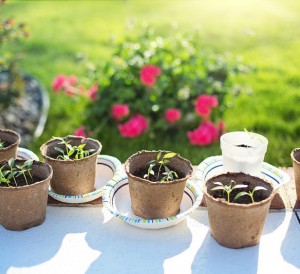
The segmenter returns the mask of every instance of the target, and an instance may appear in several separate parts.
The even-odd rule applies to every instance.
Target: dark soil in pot
[[[17,150],[18,146],[20,143],[20,138],[19,134],[14,131],[5,129],[0,129],[0,141],[3,142],[4,142],[4,147],[0,149],[0,161],[7,160],[8,160],[11,158],[16,158],[17,156]]]
[[[240,204],[248,204],[252,203],[250,196],[243,196],[234,201],[234,197],[240,192],[243,191],[248,192],[253,190],[257,186],[262,186],[268,190],[259,190],[254,193],[254,198],[255,202],[259,202],[264,200],[268,198],[272,192],[272,188],[270,184],[261,179],[257,177],[250,176],[246,174],[242,173],[225,173],[227,174],[222,174],[211,179],[207,181],[206,186],[207,184],[207,190],[208,194],[209,194],[215,198],[223,198],[227,201],[227,194],[222,190],[211,191],[216,185],[212,182],[220,182],[228,186],[232,180],[238,184],[247,185],[247,188],[239,189],[235,189],[231,192],[230,197],[230,202]]]
[[[239,147],[247,148],[251,148],[253,147],[248,145],[242,144],[238,145],[235,146]]]
[[[149,181],[156,182],[160,182],[164,175],[161,173],[160,172],[158,178],[157,175],[159,170],[159,166],[155,166],[153,169],[155,175],[150,174],[149,179]],[[133,174],[134,175],[143,179],[145,174],[147,174],[148,170],[148,169],[143,167],[135,171]],[[167,165],[168,168],[173,171],[177,173],[178,177],[177,179],[181,179],[185,177],[184,173],[173,167]]]
[[[31,172],[34,182],[30,183],[27,186],[26,182],[21,183],[22,175],[18,178],[19,184],[16,188],[12,183],[10,187],[0,185],[0,224],[4,226],[6,229],[13,230],[24,230],[41,224],[45,221],[49,186],[52,175],[52,168],[47,164],[35,161],[33,161]],[[24,160],[16,160],[16,164],[20,165],[24,163]]]
[[[8,184],[4,182],[0,182],[0,187],[19,187],[29,185],[42,181],[43,179],[41,175],[36,173],[32,174],[28,172],[25,172],[24,174],[26,178],[26,181],[23,175],[16,176],[15,179],[11,179],[11,183]],[[9,168],[7,162],[8,161],[4,161],[0,163],[0,167],[2,171],[3,172],[10,169]],[[21,166],[20,165],[24,164],[25,160],[15,160],[15,165]]]

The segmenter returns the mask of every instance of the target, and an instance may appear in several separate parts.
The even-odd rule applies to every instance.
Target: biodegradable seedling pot
[[[253,175],[259,175],[266,151],[267,151],[268,141],[264,136],[255,133],[249,132],[241,132],[231,132],[224,134],[220,137],[220,141],[222,153],[222,157],[223,165],[224,172],[241,172]]]
[[[8,160],[11,158],[16,158],[17,156],[17,150],[18,146],[20,143],[20,138],[19,134],[12,130],[0,129],[0,138],[1,142],[4,142],[4,147],[2,148],[0,148],[0,161]]]
[[[32,184],[20,186],[0,186],[0,224],[8,230],[23,230],[42,224],[45,220],[49,186],[52,175],[52,168],[47,164],[36,161],[33,161],[31,173],[34,180]],[[23,164],[26,160],[16,160],[16,164]],[[1,162],[1,166],[7,162]],[[19,178],[23,179],[21,174]]]
[[[297,201],[299,201],[300,203],[300,148],[295,148],[292,152],[291,154],[291,158],[293,163],[293,167],[295,180],[296,192],[297,197]]]
[[[148,169],[147,165],[149,161],[156,159],[158,151],[141,151],[129,157],[125,164],[125,170],[128,176],[129,187],[130,193],[132,210],[134,214],[145,219],[158,219],[165,218],[176,215],[179,211],[182,198],[186,182],[192,173],[192,167],[190,162],[177,154],[175,157],[171,158],[168,164],[169,168],[178,172],[181,178],[166,182],[154,182],[140,177],[136,175],[141,169]]]
[[[275,194],[275,192],[271,184],[263,180],[263,179],[242,173],[229,173],[216,176],[207,181],[204,188],[204,194],[207,205],[210,229],[211,234],[220,245],[231,248],[241,248],[255,245],[259,243],[261,235],[271,202]],[[252,189],[256,186],[263,186],[268,190],[261,190],[256,192],[259,197],[255,195],[255,201],[262,199],[261,201],[252,203],[250,197],[246,196],[239,198],[241,203],[228,202],[223,198],[218,198],[212,197],[223,193],[223,190],[214,191],[210,190],[216,186],[213,182],[229,183],[232,179],[238,184],[245,184],[250,185],[248,189]],[[247,191],[247,189],[237,189],[232,192],[231,197],[235,197],[236,194],[241,191]]]
[[[46,163],[52,166],[53,170],[53,177],[51,181],[51,187],[55,193],[65,195],[76,195],[85,194],[93,191],[95,186],[96,170],[97,157],[101,150],[102,146],[99,141],[93,139],[69,135],[63,139],[70,142],[71,146],[78,146],[81,144],[86,144],[84,149],[94,149],[94,151],[88,156],[81,159],[68,160],[56,159],[59,154],[54,148],[57,147],[64,149],[64,145],[60,144],[60,140],[53,138],[41,146],[40,151]]]

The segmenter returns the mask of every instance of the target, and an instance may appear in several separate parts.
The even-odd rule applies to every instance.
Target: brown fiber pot
[[[18,146],[20,143],[20,138],[19,134],[12,130],[0,129],[0,140],[6,142],[10,144],[10,145],[4,148],[0,149],[0,161],[8,160],[11,158],[17,158],[17,150]]]
[[[49,186],[52,175],[52,168],[47,164],[35,161],[33,163],[31,174],[39,176],[42,180],[30,185],[15,187],[0,187],[0,224],[8,230],[24,230],[41,224],[45,221]],[[17,160],[16,163],[24,163],[26,160]]]
[[[102,146],[99,141],[93,139],[69,135],[63,139],[67,141],[70,140],[70,144],[78,146],[83,143],[87,145],[83,149],[96,149],[93,153],[83,159],[73,160],[62,160],[54,158],[57,152],[53,147],[59,147],[63,149],[64,145],[58,144],[61,141],[54,138],[50,140],[41,146],[40,151],[46,163],[52,166],[53,170],[53,177],[51,181],[51,187],[55,193],[65,195],[76,195],[85,194],[93,191],[95,186],[96,171],[97,157],[101,150]]]
[[[225,183],[216,176],[207,181],[204,190],[204,194],[207,206],[210,229],[212,235],[220,245],[231,248],[241,248],[255,245],[259,243],[262,232],[272,199],[276,193],[270,183],[267,182],[257,177],[249,175],[243,174],[245,176],[249,176],[261,182],[260,185],[264,186],[268,186],[267,197],[264,201],[247,204],[229,203],[223,199],[213,197],[207,192],[209,185],[213,182],[220,182]],[[233,178],[237,183],[242,182],[235,176]],[[240,173],[227,173],[230,174],[242,174]]]
[[[148,161],[156,159],[157,151],[141,151],[129,157],[125,164],[125,170],[128,176],[129,187],[131,200],[131,206],[134,214],[145,219],[156,219],[165,218],[176,215],[179,212],[185,186],[187,179],[192,175],[192,167],[189,161],[177,155],[170,159],[170,163],[168,163],[170,169],[174,168],[184,174],[184,178],[171,181],[166,183],[154,182],[133,175],[136,171],[147,166]]]
[[[291,156],[291,158],[293,163],[293,167],[295,180],[296,191],[297,197],[297,201],[299,201],[300,203],[300,148],[296,148],[292,151]]]

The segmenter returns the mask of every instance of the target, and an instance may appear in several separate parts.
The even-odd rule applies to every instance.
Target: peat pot
[[[19,134],[14,131],[5,129],[0,129],[0,138],[1,142],[4,142],[4,147],[0,149],[0,161],[7,160],[8,160],[11,158],[16,158],[17,156],[17,152],[18,144],[19,146],[21,140]]]
[[[155,159],[159,151],[141,151],[129,157],[125,164],[125,170],[128,176],[129,187],[130,193],[132,210],[134,214],[145,219],[158,219],[165,218],[176,215],[180,210],[180,206],[186,182],[192,173],[192,167],[190,162],[177,154],[177,155],[169,160],[168,167],[173,170],[181,174],[180,178],[167,182],[155,182],[136,176],[138,171],[147,167],[148,162]]]
[[[299,201],[300,203],[300,148],[296,148],[292,151],[291,156],[293,164],[294,175],[295,179],[295,185],[296,189],[297,201]]]
[[[79,195],[89,193],[94,191],[96,175],[96,171],[97,157],[103,147],[99,141],[92,139],[69,135],[63,139],[70,142],[71,146],[78,146],[81,144],[85,144],[84,150],[91,149],[95,150],[91,154],[81,159],[74,159],[70,160],[56,159],[59,154],[55,147],[65,150],[64,144],[59,144],[61,140],[53,138],[41,146],[40,151],[46,163],[53,167],[53,177],[51,181],[51,188],[55,193],[65,195]]]
[[[8,230],[24,230],[41,224],[45,221],[49,186],[52,175],[52,168],[47,164],[36,161],[33,161],[31,173],[34,180],[32,184],[16,186],[0,186],[0,224]],[[16,164],[21,165],[26,161],[24,160],[16,160]],[[0,165],[4,163],[3,161]]]
[[[261,235],[271,202],[275,194],[275,192],[272,185],[263,179],[242,173],[227,173],[213,177],[206,182],[204,189],[204,194],[207,205],[210,229],[211,234],[220,245],[231,248],[241,248],[255,245],[259,243]],[[224,184],[229,184],[232,180],[238,184],[248,185],[248,187],[244,189],[236,189],[231,192],[231,197],[235,197],[236,194],[242,191],[248,192],[257,186],[261,186],[267,189],[264,190],[255,191],[254,200],[259,202],[251,202],[251,198],[248,196],[241,197],[239,203],[229,202],[225,199],[221,197],[225,191],[221,190],[213,191],[212,188],[216,187],[215,182],[220,182]]]

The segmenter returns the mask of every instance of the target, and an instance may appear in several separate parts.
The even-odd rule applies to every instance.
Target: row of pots
[[[233,248],[237,248],[254,245],[258,243],[270,205],[272,199],[276,193],[271,184],[257,177],[260,172],[260,167],[267,149],[268,142],[266,138],[258,134],[245,132],[233,132],[225,134],[221,137],[221,146],[224,166],[225,176],[210,179],[202,186],[207,205],[210,226],[212,236],[222,245]],[[181,174],[180,178],[161,183],[153,182],[142,176],[137,176],[137,172],[158,156],[159,151],[141,151],[129,157],[125,164],[125,168],[128,178],[132,210],[136,215],[146,219],[154,219],[170,217],[178,213],[185,185],[187,179],[191,177],[193,168],[189,161],[177,155],[169,159],[168,166]],[[94,189],[95,181],[96,159],[101,150],[101,145],[96,139],[68,136],[63,139],[74,145],[85,143],[87,148],[95,149],[92,154],[82,159],[68,161],[56,159],[57,153],[56,147],[62,147],[56,137],[41,146],[41,153],[46,163],[38,164],[45,166],[48,171],[46,180],[48,184],[45,188],[46,197],[50,179],[51,179],[51,188],[57,193],[68,195],[77,195],[87,193]],[[243,180],[255,182],[255,185],[263,185],[267,190],[261,201],[247,204],[240,204],[229,202],[219,198],[215,198],[211,190],[211,185],[216,182],[226,183],[231,182],[233,177],[235,181]],[[0,222],[6,229],[21,230],[42,223],[45,218],[45,213],[39,221],[33,223],[29,218],[22,223],[18,221],[19,216],[11,212],[12,220],[8,225],[4,217],[7,213],[3,213],[6,201],[1,205]],[[295,163],[300,166],[299,159],[297,160],[298,150],[295,150]],[[6,187],[0,187],[0,201],[4,201],[2,191]],[[36,201],[26,208],[32,210]],[[44,198],[43,202],[45,207],[48,199]],[[0,149],[0,160],[2,155]],[[30,201],[25,202],[29,205]],[[27,188],[32,186],[23,186]],[[16,190],[21,188],[17,186]]]
[[[48,196],[48,190],[51,181],[51,188],[60,194],[75,195],[91,192],[95,187],[96,165],[97,156],[100,152],[102,147],[100,143],[96,140],[74,136],[66,136],[65,140],[70,142],[74,147],[84,143],[86,149],[93,149],[93,153],[81,159],[75,160],[67,160],[56,159],[57,152],[54,147],[63,148],[59,139],[54,138],[42,145],[40,149],[44,162],[37,161],[33,161],[29,177],[33,177],[33,181],[29,184],[22,183],[14,186],[8,185],[4,183],[0,185],[0,224],[8,230],[24,230],[42,224],[45,219]],[[4,142],[6,146],[0,149],[0,168],[8,165],[8,160],[12,158],[17,159],[17,150],[20,143],[20,138],[19,134],[11,130],[2,129],[0,132],[0,142]],[[26,162],[26,160],[16,160],[15,164],[20,166]]]

